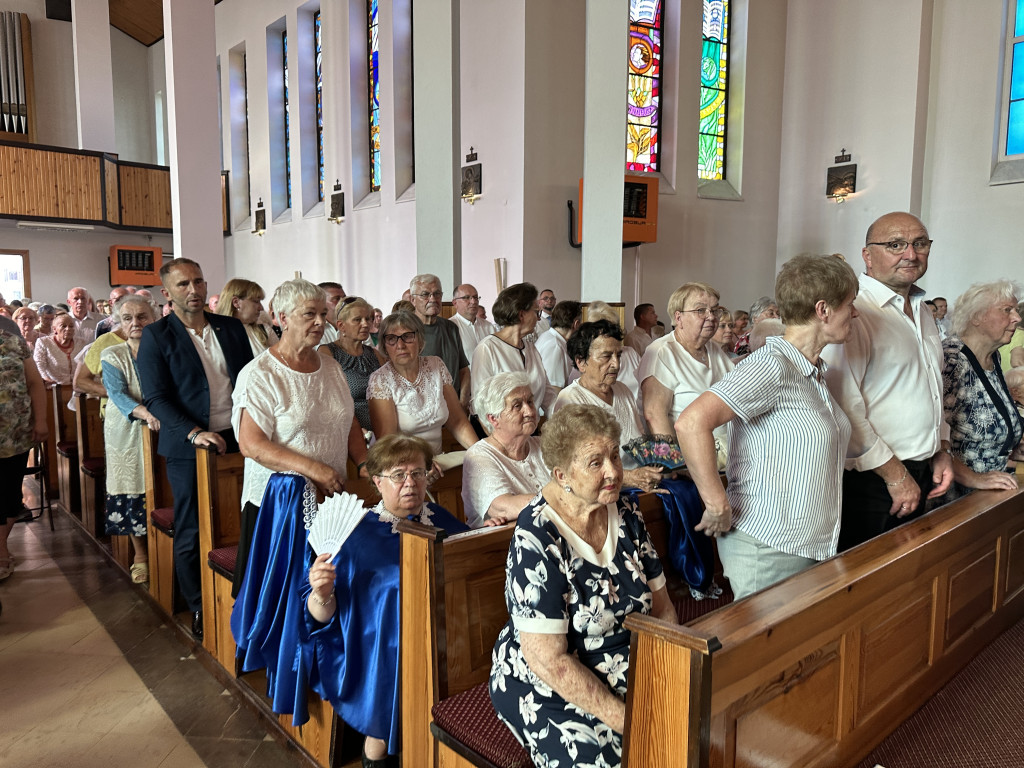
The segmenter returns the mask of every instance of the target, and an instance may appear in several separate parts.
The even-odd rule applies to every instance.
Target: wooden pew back
[[[81,519],[80,483],[77,450],[77,429],[76,422],[67,406],[71,390],[70,386],[57,384],[53,386],[50,392],[53,409],[55,442],[59,493],[59,504],[69,516]]]
[[[173,496],[166,472],[166,460],[157,453],[157,436],[145,423],[142,427],[143,456],[145,475],[147,521],[147,544],[150,576],[149,591],[169,617],[175,613],[176,583],[173,564],[173,538],[153,523],[153,510],[173,508]]]
[[[759,764],[808,768],[855,764],[958,671],[997,634],[1024,616],[1024,491],[978,492],[700,619],[688,627],[674,628],[652,619],[626,621],[635,632],[630,679],[658,679],[658,686],[631,685],[627,705],[630,716],[624,765],[660,768],[680,762],[648,751],[652,734],[683,743],[707,727],[711,764],[725,768]],[[722,650],[709,649],[712,676],[706,705],[708,716],[697,726],[670,696],[686,687],[693,664],[665,664],[664,643],[677,649],[717,638]],[[651,652],[659,641],[663,652]]]
[[[100,417],[100,401],[98,397],[76,392],[74,398],[76,406],[75,419],[77,430],[79,477],[81,494],[82,525],[93,538],[103,538],[105,526],[105,490],[103,426]],[[124,561],[132,552],[130,542],[124,541],[114,548],[115,559],[126,569],[130,566],[131,560]]]

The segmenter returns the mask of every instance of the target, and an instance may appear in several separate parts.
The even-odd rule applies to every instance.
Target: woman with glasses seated
[[[435,453],[441,452],[441,430],[444,425],[465,449],[474,444],[478,438],[461,405],[449,372],[440,358],[432,356],[420,357],[424,341],[423,326],[417,315],[401,310],[388,316],[382,321],[380,334],[387,363],[370,376],[366,394],[373,431],[378,439],[391,434],[400,433],[423,438]]]
[[[682,410],[733,369],[734,365],[720,345],[713,342],[722,314],[717,290],[705,283],[691,282],[679,287],[669,299],[668,312],[673,319],[674,331],[652,342],[643,355],[638,375],[641,385],[644,415],[652,433],[675,441],[676,435],[674,424]],[[723,458],[727,432],[724,426],[715,433]]]
[[[433,464],[433,451],[423,439],[392,434],[380,439],[367,455],[367,468],[381,499],[366,515],[332,561],[327,554],[315,557],[303,593],[308,639],[302,644],[313,688],[332,705],[343,721],[365,736],[362,764],[365,768],[383,768],[396,764],[399,745],[399,710],[397,698],[399,687],[400,582],[398,521],[409,519],[456,533],[469,529],[442,508],[425,502],[427,468]]]

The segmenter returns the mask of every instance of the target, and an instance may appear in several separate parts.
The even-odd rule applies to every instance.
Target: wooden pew
[[[105,516],[105,460],[102,423],[99,413],[99,397],[76,393],[74,397],[76,405],[75,418],[77,431],[79,480],[81,493],[82,525],[93,538],[99,539],[104,538]],[[131,547],[130,540],[127,544],[130,553]],[[132,559],[124,567],[130,566]]]
[[[70,385],[54,385],[50,392],[52,402],[54,421],[53,426],[56,439],[56,463],[58,476],[59,504],[68,515],[81,519],[81,506],[77,430],[77,424],[67,406],[71,391]]]
[[[203,646],[231,676],[237,676],[236,647],[229,623],[235,600],[232,596],[232,580],[240,533],[240,522],[244,459],[240,453],[220,455],[214,450],[203,447],[196,447],[198,481],[200,549],[208,564],[201,569],[204,622]],[[341,730],[332,706],[311,691],[306,691],[310,720],[302,726],[292,726],[292,714],[276,715],[279,725],[292,741],[311,756],[319,765],[328,767],[333,764],[336,742]],[[263,687],[257,691],[265,703],[265,678],[256,674],[254,684]]]
[[[54,400],[52,392],[53,385],[48,384],[46,398],[47,423],[49,427],[48,437],[44,444],[45,458],[47,467],[46,482],[46,491],[51,500],[59,498],[59,481],[56,444],[58,431],[54,408]]]
[[[173,496],[167,476],[165,459],[157,454],[157,433],[152,432],[145,423],[142,428],[146,495],[147,525],[147,542],[150,575],[149,592],[169,617],[176,612],[177,593],[173,559]]]
[[[625,766],[713,765],[722,768],[756,765],[816,767],[855,765],[965,665],[1000,632],[1024,617],[1024,491],[975,493],[681,628],[646,617],[631,617],[626,624],[634,631],[624,761]],[[684,739],[710,742],[709,762],[680,762],[678,751],[656,751],[656,744]],[[688,677],[695,667],[710,666],[711,679],[694,714],[681,707],[678,692],[692,689]]]

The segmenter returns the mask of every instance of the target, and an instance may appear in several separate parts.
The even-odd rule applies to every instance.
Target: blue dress
[[[541,496],[536,499],[520,514],[507,559],[506,602],[511,617],[494,644],[489,695],[497,713],[529,751],[536,766],[621,765],[621,735],[589,713],[564,700],[530,670],[520,646],[520,632],[567,635],[567,650],[621,698],[625,697],[629,663],[630,632],[623,627],[623,620],[631,612],[651,613],[654,592],[666,584],[661,565],[637,508],[627,497],[608,507],[608,533],[602,550],[596,551],[567,527]]]

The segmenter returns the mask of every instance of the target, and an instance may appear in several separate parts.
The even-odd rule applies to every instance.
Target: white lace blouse
[[[334,468],[343,479],[347,477],[348,439],[354,414],[354,404],[343,372],[340,367],[320,357],[320,369],[311,373],[295,372],[271,354],[261,354],[244,367],[238,377],[233,395],[232,426],[238,435],[243,409],[270,440],[305,456],[313,457]],[[242,503],[249,502],[259,506],[272,471],[247,457],[245,461]]]
[[[474,529],[483,525],[485,516],[494,499],[505,494],[538,494],[550,478],[550,473],[543,461],[539,437],[529,437],[527,443],[530,452],[524,460],[517,461],[507,457],[486,440],[480,440],[468,449],[463,464],[463,482],[462,495],[467,525]]]
[[[452,385],[451,375],[440,358],[432,356],[419,357],[419,371],[415,382],[410,382],[397,372],[390,362],[372,373],[368,382],[366,396],[367,400],[391,400],[397,409],[399,430],[404,434],[419,437],[429,443],[435,452],[441,452],[441,432],[450,415],[443,393],[444,384]]]

